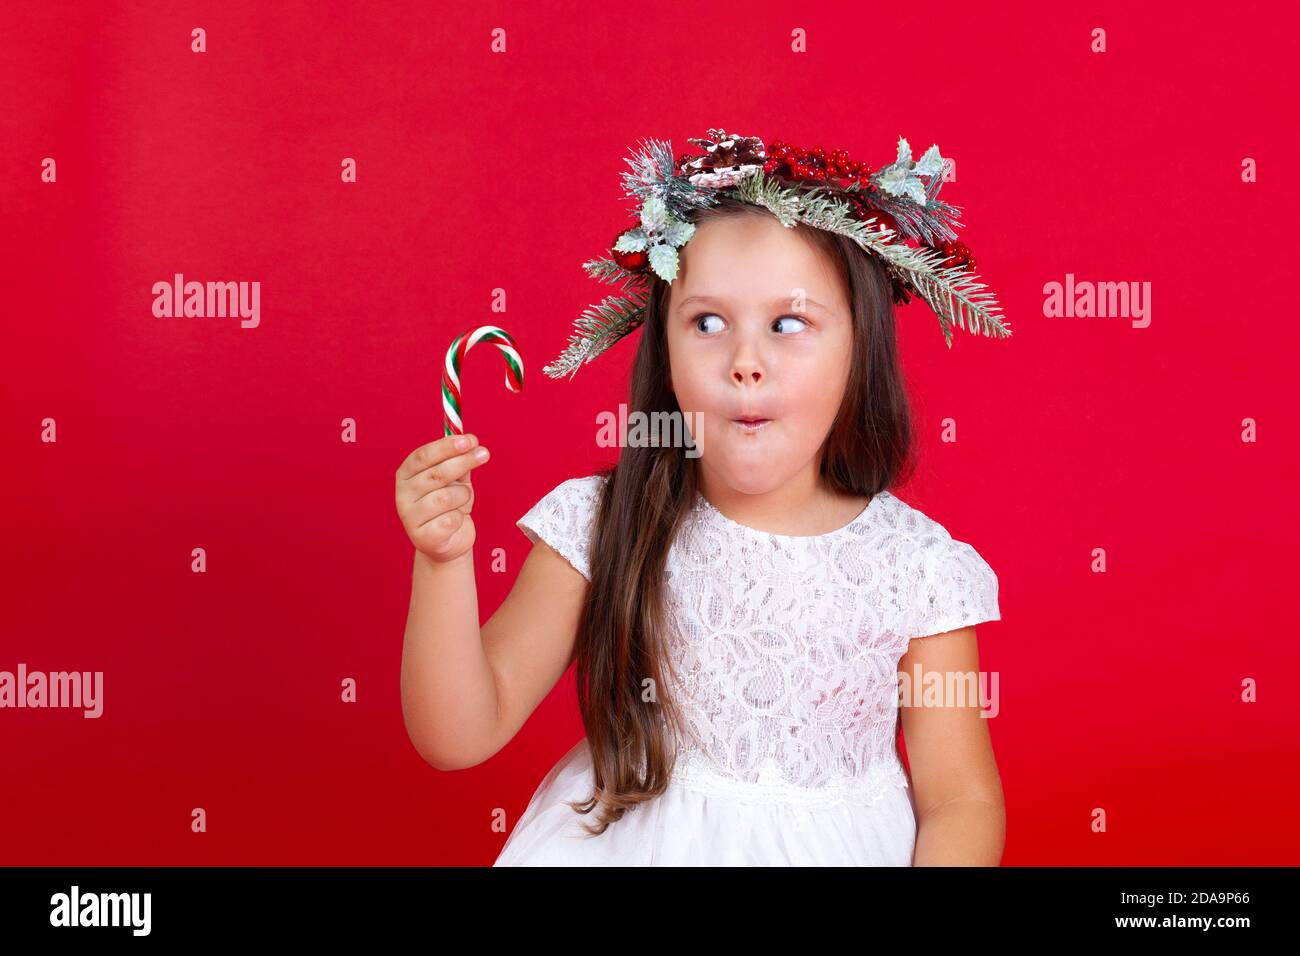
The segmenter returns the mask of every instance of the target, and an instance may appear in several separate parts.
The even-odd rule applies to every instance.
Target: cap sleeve
[[[929,542],[923,564],[923,579],[918,591],[919,605],[908,637],[921,637],[942,633],[982,622],[1000,620],[997,575],[971,545],[951,538],[946,531],[940,529],[937,536]]]
[[[558,485],[531,508],[515,524],[531,542],[543,541],[562,556],[590,582],[589,554],[592,526],[599,502],[601,475],[570,479]]]

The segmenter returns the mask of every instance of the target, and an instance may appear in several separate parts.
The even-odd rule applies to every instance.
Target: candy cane
[[[489,342],[496,345],[502,352],[506,362],[505,383],[507,388],[516,393],[521,392],[523,385],[523,365],[514,339],[504,330],[496,326],[487,325],[468,329],[455,339],[446,354],[443,383],[444,435],[464,434],[461,410],[460,371],[466,353],[478,342]]]

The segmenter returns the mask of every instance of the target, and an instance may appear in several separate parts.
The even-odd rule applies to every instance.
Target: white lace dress
[[[953,539],[941,525],[885,490],[845,527],[816,537],[769,534],[730,520],[699,494],[670,550],[666,571],[669,653],[684,686],[672,685],[689,731],[666,792],[630,810],[598,837],[583,831],[595,814],[578,815],[566,802],[592,796],[591,760],[585,737],[566,753],[542,780],[493,865],[911,865],[916,834],[915,807],[909,781],[895,748],[898,707],[897,664],[912,639],[1000,618],[995,573],[970,545]],[[516,523],[531,540],[543,539],[589,579],[588,536],[604,478],[597,475],[563,481]]]

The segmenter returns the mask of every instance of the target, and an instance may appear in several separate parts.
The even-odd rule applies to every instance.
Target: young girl
[[[893,305],[911,290],[946,318],[1009,334],[986,293],[981,301],[963,246],[905,246],[902,237],[946,237],[933,168],[904,158],[874,175],[839,152],[828,155],[711,130],[704,157],[682,161],[654,146],[626,181],[629,193],[645,200],[639,225],[587,271],[624,282],[632,297],[606,301],[601,323],[583,320],[566,356],[588,361],[634,327],[644,326],[631,378],[630,409],[681,416],[692,430],[688,448],[657,442],[625,447],[611,469],[560,483],[517,522],[534,544],[505,603],[480,631],[474,581],[471,471],[488,457],[472,436],[442,438],[413,452],[397,473],[397,508],[416,550],[402,673],[403,712],[411,741],[430,764],[447,770],[477,765],[505,745],[574,661],[585,734],[544,777],[494,865],[998,865],[1003,848],[1004,812],[999,778],[979,700],[900,703],[899,681],[932,672],[979,673],[974,624],[1000,619],[996,576],[975,550],[890,492],[913,467],[912,427],[897,355]],[[910,771],[896,745],[901,723]],[[563,358],[547,372],[577,368]]]

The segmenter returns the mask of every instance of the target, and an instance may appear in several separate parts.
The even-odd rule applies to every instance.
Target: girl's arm
[[[511,591],[491,619],[480,629],[472,550],[450,563],[438,564],[416,551],[410,606],[404,641],[401,684],[404,721],[411,741],[426,762],[441,770],[465,769],[484,762],[505,746],[559,680],[572,660],[578,624],[589,582],[544,541],[531,548]]]
[[[442,770],[471,767],[489,758],[506,744],[560,678],[572,659],[579,620],[588,585],[585,577],[547,544],[532,547],[508,596],[488,623],[480,629],[473,552],[476,534],[471,512],[475,499],[469,472],[483,463],[472,457],[475,441],[470,435],[467,449],[458,448],[449,435],[414,451],[397,471],[397,511],[415,548],[410,602],[402,655],[401,690],[404,723],[414,747],[427,762]]]
[[[974,626],[913,640],[898,666],[915,697],[899,706],[917,810],[917,834],[913,866],[999,866],[1005,843],[1005,803],[986,721],[981,715],[978,650]],[[929,673],[959,675],[961,679],[942,679],[945,697],[955,685],[973,691],[957,699],[942,699],[942,706],[926,706],[921,691]]]

